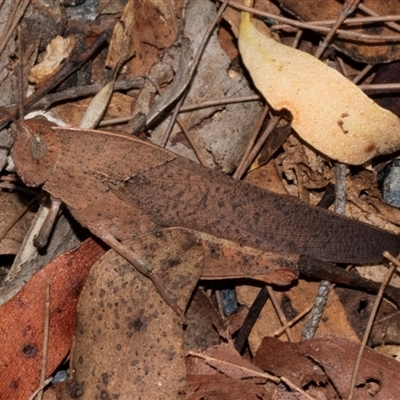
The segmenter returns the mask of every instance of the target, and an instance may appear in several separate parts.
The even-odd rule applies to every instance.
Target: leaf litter
[[[179,299],[182,309],[187,309],[187,329],[183,328],[174,312],[163,303],[154,287],[119,256],[110,251],[94,265],[80,295],[74,341],[70,356],[70,380],[47,392],[53,398],[91,398],[118,395],[122,398],[243,398],[346,398],[353,366],[348,360],[355,357],[358,349],[357,339],[365,325],[355,323],[357,316],[353,308],[364,304],[365,297],[356,300],[351,310],[346,307],[346,297],[333,291],[315,340],[300,342],[302,321],[294,326],[293,333],[297,343],[285,343],[280,324],[269,301],[260,315],[249,339],[245,353],[241,355],[234,351],[231,327],[238,326],[244,318],[219,315],[216,296],[207,297],[197,284],[211,290],[221,288],[213,281],[226,278],[247,278],[236,291],[244,315],[259,287],[245,284],[251,278],[275,284],[289,284],[298,274],[289,268],[293,259],[265,254],[251,248],[245,252],[236,244],[210,239],[193,232],[176,229],[141,237],[130,243],[153,263],[167,290]],[[148,16],[147,23],[133,39],[116,32],[112,39],[115,45],[128,43],[133,57],[120,73],[130,76],[152,74],[141,89],[112,95],[110,106],[113,112],[105,117],[126,116],[129,108],[133,116],[142,110],[146,115],[164,95],[168,102],[168,86],[181,83],[176,77],[184,74],[216,9],[214,2],[190,2],[167,1],[161,5],[156,2],[119,2],[112,11],[99,7],[104,12],[89,32],[75,21],[76,35],[97,36],[102,27],[115,25],[117,13],[134,9],[132,23],[140,27],[141,14]],[[264,150],[268,164],[263,168],[263,152],[250,169],[260,175],[252,181],[259,182],[271,190],[290,193],[314,204],[318,202],[327,184],[333,180],[332,162],[323,155],[352,164],[364,163],[376,150],[387,151],[379,144],[365,157],[366,144],[354,139],[338,118],[329,121],[328,126],[339,128],[350,144],[338,143],[336,153],[329,153],[324,143],[331,147],[332,139],[326,128],[315,128],[323,117],[315,118],[315,105],[306,110],[312,136],[304,136],[296,123],[297,109],[306,102],[300,97],[291,105],[283,104],[293,115],[292,127],[304,140],[292,135],[284,144]],[[232,173],[240,158],[262,107],[260,99],[232,106],[221,105],[181,114],[181,119],[194,136],[194,142],[206,156],[208,165]],[[235,38],[221,43],[216,33],[210,39],[183,105],[193,105],[211,100],[253,95],[256,91],[239,58],[231,59],[224,53],[238,55]],[[352,182],[346,213],[398,233],[396,210],[381,203],[373,169],[376,164],[374,160],[368,169],[351,169],[347,180]],[[398,369],[397,361],[367,348],[360,370],[354,398],[395,398]],[[353,61],[377,64],[398,59],[398,45],[378,46],[362,42],[350,45],[339,33],[332,45],[343,59],[349,72],[356,73],[362,68]],[[11,382],[1,395],[21,389],[27,398],[38,386],[40,371],[41,338],[37,336],[34,347],[25,346],[27,356],[10,374]],[[312,301],[316,288],[314,283],[301,280],[288,290],[277,289],[278,303],[289,320],[301,313]],[[255,1],[256,9],[285,17],[288,6],[304,20],[336,19],[339,3],[335,1],[311,18],[304,11],[319,11],[306,3],[300,11],[284,0],[272,4],[268,1]],[[49,320],[66,336],[55,346],[50,338],[47,376],[51,375],[66,355],[72,341],[73,311],[66,329],[52,313]],[[167,147],[190,158],[196,159],[181,129],[176,123]],[[337,75],[327,65],[317,72],[301,67],[296,60],[294,69],[311,73],[310,85],[321,79],[328,99],[334,94],[322,81],[327,73],[335,83]],[[275,114],[283,103],[274,103],[273,96],[294,99],[285,88],[284,79],[282,84],[270,83],[265,96]],[[43,330],[44,298],[36,295],[28,303],[37,310],[25,316],[36,320],[35,330]],[[146,131],[151,140],[159,143],[168,123],[159,114]],[[79,121],[82,113],[81,100],[50,111],[59,118],[69,109],[73,121]],[[20,298],[40,276],[38,272],[1,310],[9,319],[7,307],[18,301],[15,313],[23,312]],[[389,303],[380,319],[389,318],[385,326],[392,342],[399,342],[394,331],[396,311]],[[109,79],[103,69],[104,53],[92,62],[92,75],[98,79]],[[58,270],[55,276],[62,282],[59,295],[66,295],[65,288],[80,276],[75,271],[67,277]],[[42,15],[57,22],[57,33],[61,33],[66,11],[62,7],[56,12]],[[24,47],[40,53],[55,35],[38,48],[34,35],[25,35]],[[294,28],[272,26],[273,32],[280,32],[282,42],[292,40]],[[188,40],[175,41],[181,22],[185,24],[184,33]],[[8,321],[17,331],[24,332],[27,323]],[[378,114],[398,125],[393,115],[379,108]],[[4,244],[3,254],[16,253],[18,247]],[[370,344],[379,347],[383,342],[377,333]],[[397,140],[396,131],[392,131],[392,142],[387,146],[393,149]],[[365,100],[374,112],[378,109],[363,96],[350,95]],[[343,93],[353,87],[348,81],[343,80]],[[51,294],[51,307],[56,307],[58,299]],[[229,8],[235,17],[228,19],[239,21],[239,13]],[[374,134],[374,143],[382,139],[384,134]],[[125,55],[113,54],[113,64]],[[197,314],[190,317],[190,311],[197,303]],[[221,28],[230,34],[230,28],[220,21]],[[379,9],[374,10],[379,14],[397,14]],[[84,278],[73,293],[76,299]],[[267,361],[273,357],[277,358],[272,368]],[[385,27],[381,35],[394,34]],[[158,82],[162,94],[158,93],[153,81]],[[278,129],[287,123],[284,114]],[[16,341],[6,348],[18,347],[20,342]],[[373,4],[366,0],[364,5],[373,9]],[[77,301],[64,300],[70,307]],[[23,23],[28,25],[32,11]],[[351,103],[341,115],[353,108]],[[250,55],[255,56],[258,50],[252,49]],[[29,366],[32,361],[36,362],[34,370]],[[352,31],[351,25],[345,25],[347,31]],[[290,64],[280,61],[285,69]],[[50,263],[41,272],[52,268]],[[247,57],[242,50],[244,65]],[[258,88],[257,80],[248,68]],[[50,356],[57,349],[57,357]],[[247,45],[254,46],[253,38]]]

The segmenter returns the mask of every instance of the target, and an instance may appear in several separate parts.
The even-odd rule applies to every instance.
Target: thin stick
[[[36,389],[29,398],[28,400],[34,400],[38,393],[42,390],[52,381],[52,377],[50,377],[44,381],[43,384]]]
[[[310,316],[302,332],[302,339],[305,340],[314,337],[325,308],[332,283],[326,280],[321,280],[317,296]],[[335,190],[335,212],[339,214],[345,214],[346,194],[346,175],[347,169],[345,164],[339,163],[335,163],[335,170],[336,181]]]
[[[352,400],[354,395],[355,385],[364,349],[365,349],[375,318],[385,290],[391,279],[396,267],[400,267],[400,262],[389,253],[385,251],[383,254],[392,264],[386,274],[378,293],[367,325],[359,351],[354,369],[352,376],[350,387],[350,391],[349,395],[348,400]]]
[[[250,333],[259,316],[261,311],[269,297],[268,292],[266,286],[262,286],[256,298],[253,302],[241,327],[235,339],[234,345],[237,351],[241,352]]]
[[[179,25],[177,20],[177,16],[175,10],[174,11],[174,6],[171,0],[167,0],[168,10],[170,14],[170,16],[173,22],[174,32],[177,37],[179,30]]]
[[[257,139],[257,137],[264,121],[268,114],[269,110],[269,106],[265,104],[264,108],[252,133],[250,139],[243,155],[239,163],[233,176],[234,179],[240,179],[245,169],[245,164]]]
[[[290,329],[287,325],[288,325],[288,322],[279,304],[275,295],[275,293],[271,287],[267,285],[267,290],[273,304],[276,312],[281,323],[283,325],[287,326],[285,332],[290,342],[294,342],[294,338],[292,333]]]
[[[333,38],[340,26],[343,22],[357,7],[361,0],[346,0],[338,17],[335,23],[328,34],[320,44],[317,49],[315,56],[318,60],[320,58]]]
[[[214,363],[212,364],[218,363],[222,365],[227,365],[228,363],[231,367],[235,367],[240,370],[247,372],[247,375],[251,375],[255,377],[261,377],[276,383],[280,383],[281,379],[268,373],[254,369],[254,370],[250,368],[235,364],[231,362],[216,358],[204,353],[200,353],[192,351],[188,351],[188,355],[202,359],[209,363]]]
[[[23,69],[24,65],[22,46],[22,35],[20,26],[18,26],[18,52],[19,56],[18,81],[18,91],[19,99],[18,97],[19,107],[19,116],[22,121],[24,118],[24,107],[23,102],[24,98],[23,79]]]
[[[207,30],[203,37],[203,39],[198,49],[192,64],[190,71],[190,77],[187,83],[181,93],[181,98],[176,105],[163,139],[162,147],[165,147],[167,141],[173,126],[176,118],[183,103],[186,95],[188,86],[193,78],[195,70],[196,70],[207,43],[214,29],[228,4],[229,0],[224,0],[214,19]],[[202,160],[205,162],[207,160]]]
[[[4,29],[3,34],[0,41],[0,53],[1,55],[7,45],[9,40],[23,15],[31,0],[26,0],[22,2],[18,2],[14,3],[14,7],[10,15],[6,25]]]
[[[273,130],[275,129],[279,122],[281,117],[279,116],[274,116],[269,122],[268,126],[266,128],[261,135],[259,139],[251,151],[245,162],[244,162],[241,170],[237,172],[238,177],[242,176],[253,161],[257,155],[267,139]]]
[[[182,84],[180,81],[179,86],[174,94],[171,95],[167,102],[157,106],[151,110],[147,116],[146,125],[148,126],[152,124],[155,118],[156,118],[170,105],[182,96],[185,92],[189,86],[191,82],[198,65],[208,41],[210,37],[221,17],[228,4],[229,0],[223,0],[222,4],[219,9],[213,20],[210,24],[207,30],[203,36],[202,40],[198,48],[195,56],[184,78]]]
[[[312,310],[313,306],[313,303],[306,308],[299,314],[296,317],[289,321],[279,329],[276,331],[275,331],[273,335],[276,337],[278,337],[283,333],[284,333],[287,328],[291,327],[300,320]]]
[[[358,75],[351,81],[355,84],[356,84],[368,74],[374,66],[375,65],[369,64],[365,66],[362,71],[360,71]]]
[[[45,382],[47,365],[47,360],[48,346],[49,336],[50,314],[50,281],[48,279],[46,282],[45,303],[45,307],[44,330],[43,342],[42,357],[42,361],[40,381],[40,385],[41,391],[40,389],[37,396],[37,400],[42,400],[44,383]]]
[[[254,14],[273,19],[273,20],[282,21],[290,25],[295,26],[299,28],[313,30],[318,31],[324,33],[329,33],[331,29],[327,27],[317,26],[311,23],[306,23],[265,12],[260,11],[251,7],[247,7],[231,0],[229,2],[229,6],[240,10],[247,11]],[[338,36],[345,38],[367,42],[371,43],[392,42],[396,42],[400,41],[400,35],[371,35],[339,29],[336,32]]]
[[[188,354],[194,357],[197,357],[203,359],[210,365],[214,365],[217,363],[223,365],[228,365],[230,368],[235,367],[239,370],[246,371],[246,375],[251,375],[255,377],[259,377],[264,378],[270,381],[277,383],[283,382],[292,389],[300,393],[304,396],[309,400],[316,400],[309,395],[302,389],[297,386],[288,379],[284,377],[277,377],[272,375],[265,372],[260,372],[256,370],[253,370],[250,368],[235,364],[231,362],[216,358],[203,353],[189,351]]]
[[[400,21],[400,15],[389,15],[381,16],[376,13],[376,16],[364,17],[359,17],[347,18],[342,24],[348,26],[364,24],[365,25],[370,24],[374,24],[382,22],[388,25],[394,21]],[[334,24],[337,20],[320,20],[316,21],[308,21],[307,23],[311,25],[322,26],[330,26]],[[276,24],[270,28],[274,30],[279,30],[284,29],[290,26],[289,24]],[[364,11],[362,7],[363,7],[362,2],[359,6],[360,9]],[[373,12],[370,10],[371,14]]]
[[[237,97],[226,99],[227,98],[213,100],[202,102],[195,104],[183,106],[180,108],[179,113],[189,112],[194,110],[222,105],[246,102],[261,101],[262,99],[257,95],[252,95],[250,96]],[[389,84],[368,84],[358,85],[359,88],[365,92],[370,94],[379,93],[383,93],[400,92],[400,83],[391,83]],[[132,116],[125,117],[115,118],[103,121],[98,126],[106,126],[122,124],[129,122],[132,118]],[[363,73],[364,70],[360,72]]]
[[[274,336],[277,337],[281,335],[285,331],[286,327],[291,327],[300,320],[311,311],[314,305],[315,304],[311,304],[307,307],[300,313],[294,318],[287,323],[287,324],[282,326],[282,327],[274,332]],[[333,283],[330,288],[331,292],[336,286],[337,285]],[[352,267],[353,266],[347,266],[345,271],[349,271]]]
[[[374,17],[381,17],[378,14],[367,7],[363,4],[362,3],[359,5],[359,9]],[[399,31],[400,33],[400,26],[392,21],[393,21],[393,19],[391,20],[385,20],[386,23],[385,24],[393,29]],[[379,18],[377,18],[378,21]]]

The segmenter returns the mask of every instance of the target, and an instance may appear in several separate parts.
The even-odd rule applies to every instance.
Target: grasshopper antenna
[[[17,85],[18,89],[19,105],[19,116],[21,120],[23,120],[25,115],[24,114],[24,106],[23,102],[24,98],[23,79],[23,62],[22,41],[22,33],[21,28],[19,25],[17,29],[18,35],[17,34],[18,45],[19,63],[17,77],[18,84]]]
[[[11,129],[12,134],[14,141],[19,136],[21,132],[23,132],[27,134],[25,135],[31,136],[30,130],[29,129],[26,125],[22,123],[12,114],[5,109],[1,107],[0,108],[0,113],[8,116],[16,126],[18,128],[17,130]]]
[[[23,63],[22,40],[22,32],[20,26],[18,26],[17,31],[18,50],[19,62],[17,73],[18,102],[19,106],[19,115],[22,122],[24,118],[24,106],[23,102],[24,98],[23,91]],[[12,135],[14,140],[23,132],[30,136],[32,136],[27,126],[17,120],[17,118],[9,112],[3,108],[0,108],[0,113],[7,115],[13,122],[17,126],[17,131],[11,129]]]

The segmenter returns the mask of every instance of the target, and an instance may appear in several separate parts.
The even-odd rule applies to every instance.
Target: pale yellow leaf
[[[400,149],[400,125],[399,118],[391,112],[380,107],[357,87],[338,72],[309,54],[281,44],[257,30],[251,21],[249,13],[243,12],[241,21],[239,39],[239,49],[243,60],[256,86],[275,110],[288,109],[293,117],[292,126],[305,141],[322,153],[335,160],[350,164],[362,164],[377,155],[392,152]]]
[[[45,80],[56,73],[62,64],[64,60],[68,59],[72,51],[75,46],[76,41],[75,36],[71,35],[69,37],[63,38],[60,36],[55,37],[46,48],[46,52],[45,56],[43,60],[40,64],[35,65],[31,70],[29,76],[29,81],[38,85],[39,85]]]

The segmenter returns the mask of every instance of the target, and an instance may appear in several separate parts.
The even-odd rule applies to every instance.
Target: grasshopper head
[[[57,161],[59,153],[59,142],[52,128],[51,124],[37,120],[27,120],[20,128],[16,136],[16,140],[14,141],[12,153],[15,166],[18,174],[27,186],[38,186],[43,184],[49,177]]]

